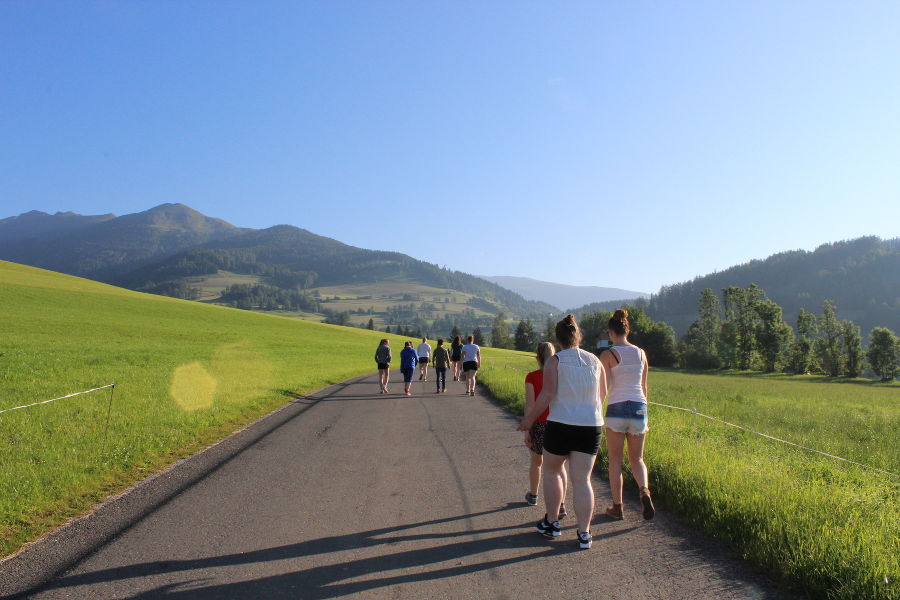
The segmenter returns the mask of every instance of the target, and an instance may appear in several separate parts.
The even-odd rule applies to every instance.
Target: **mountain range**
[[[868,237],[822,245],[813,251],[791,250],[663,288],[653,296],[622,289],[554,284],[521,277],[479,277],[439,267],[396,252],[360,249],[288,224],[260,230],[240,228],[180,204],[163,204],[146,211],[122,216],[31,212],[0,220],[0,258],[140,290],[264,310],[280,310],[306,318],[340,317],[339,323],[362,324],[371,319],[376,326],[411,327],[446,335],[455,324],[465,331],[486,326],[499,311],[514,319],[529,317],[538,320],[589,299],[577,312],[613,308],[633,302],[641,303],[651,318],[668,322],[682,335],[697,316],[698,293],[708,287],[719,293],[723,287],[758,285],[784,309],[786,322],[793,323],[800,308],[819,314],[824,300],[835,301],[839,318],[854,320],[866,336],[874,325],[900,330],[900,238],[885,240]]]
[[[465,312],[470,321],[487,323],[488,315],[502,311],[512,317],[540,316],[556,310],[549,304],[527,300],[503,287],[468,274],[441,268],[397,252],[364,250],[286,224],[260,230],[239,228],[219,219],[208,217],[182,204],[163,204],[146,211],[117,217],[113,215],[84,216],[73,213],[48,214],[34,211],[0,221],[0,259],[76,275],[139,290],[193,298],[206,279],[224,272],[233,277],[230,281],[254,286],[256,295],[271,294],[269,288],[335,292],[334,286],[369,287],[389,281],[398,301],[422,303],[440,297],[442,305],[459,305],[430,311],[435,318],[440,313]],[[326,300],[348,300],[351,293],[343,288]],[[375,301],[374,294],[356,292],[355,297]],[[381,299],[386,308],[394,294],[385,293]],[[340,305],[328,308],[328,312],[342,312]],[[373,317],[378,312],[370,307],[365,313]],[[352,305],[357,312],[363,309],[359,302]],[[407,287],[416,287],[417,293],[408,293]]]
[[[479,276],[484,279],[498,284],[519,294],[526,299],[545,302],[561,309],[565,309],[596,302],[614,301],[626,299],[649,298],[651,294],[615,288],[592,286],[578,286],[542,281],[526,277],[500,276]]]

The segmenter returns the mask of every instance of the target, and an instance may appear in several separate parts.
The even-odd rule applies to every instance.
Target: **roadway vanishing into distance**
[[[43,600],[78,598],[268,599],[275,598],[539,598],[668,599],[789,598],[725,548],[658,511],[655,521],[643,521],[633,501],[623,522],[595,516],[593,549],[578,550],[572,516],[565,520],[562,539],[548,540],[533,530],[544,508],[525,506],[528,456],[514,417],[490,400],[480,388],[476,397],[463,396],[463,383],[448,382],[448,393],[435,395],[432,382],[415,382],[412,396],[378,394],[377,376],[370,374],[298,399],[234,437],[252,439],[212,466],[205,458],[216,446],[176,466],[168,473],[136,487],[137,496],[177,475],[192,482],[134,517],[132,524],[28,597]],[[33,554],[23,555],[23,569],[40,569],[41,549],[37,543]],[[596,479],[598,513],[608,500],[608,486]],[[392,392],[403,389],[393,372]],[[49,539],[59,547],[75,542]],[[103,527],[83,526],[86,533]]]

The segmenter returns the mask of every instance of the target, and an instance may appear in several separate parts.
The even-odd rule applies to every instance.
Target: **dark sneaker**
[[[579,531],[577,534],[579,542],[580,549],[590,549],[592,545],[592,536],[590,532],[583,532]]]
[[[649,491],[645,489],[640,495],[640,499],[642,507],[642,515],[645,520],[651,520],[655,515],[655,508],[652,501]]]
[[[567,516],[567,511],[564,503],[560,505],[559,513],[559,518],[561,519]]]
[[[561,529],[558,521],[551,523],[547,521],[546,514],[543,519],[539,521],[536,527],[538,532],[550,538],[561,536]]]
[[[537,504],[538,496],[529,492],[526,492],[525,498],[525,502],[530,506],[534,506]]]

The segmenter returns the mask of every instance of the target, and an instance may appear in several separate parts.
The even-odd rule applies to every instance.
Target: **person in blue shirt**
[[[418,362],[418,354],[411,341],[407,341],[400,355],[401,361],[400,369],[404,379],[404,387],[405,395],[411,396],[411,384],[413,375]]]

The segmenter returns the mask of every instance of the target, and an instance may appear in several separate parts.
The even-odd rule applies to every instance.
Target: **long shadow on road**
[[[164,585],[138,594],[133,598],[268,598],[284,596],[324,599],[405,583],[426,581],[474,573],[546,556],[574,551],[574,546],[549,543],[534,532],[528,523],[499,527],[428,533],[403,533],[417,528],[467,520],[520,507],[519,503],[512,503],[503,508],[345,535],[326,537],[248,552],[181,561],[158,561],[108,569],[60,578],[51,585],[50,590],[165,574],[288,560],[317,555],[356,550],[408,542],[477,536],[464,541],[373,556],[232,583],[208,585],[209,580],[202,577]],[[502,550],[506,554],[519,549],[516,556],[492,560],[484,560],[426,571],[418,568]],[[370,578],[384,571],[416,569],[414,573],[376,578]],[[368,576],[363,581],[346,581]]]

